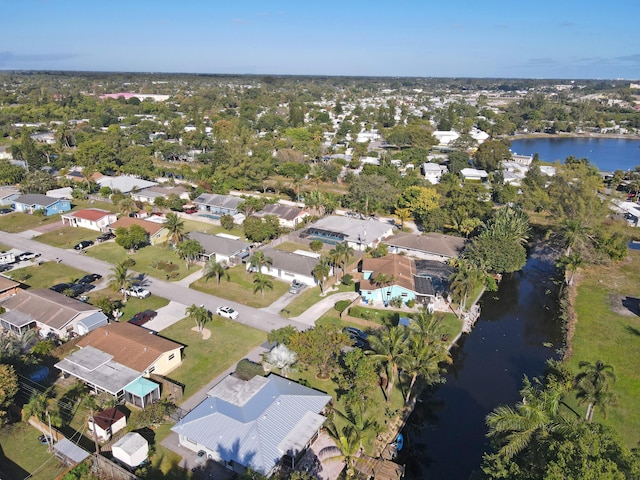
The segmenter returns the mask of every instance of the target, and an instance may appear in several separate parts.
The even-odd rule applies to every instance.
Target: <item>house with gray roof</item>
[[[175,424],[172,430],[178,434],[181,445],[195,452],[203,449],[209,458],[221,463],[230,470],[240,472],[249,467],[268,476],[272,475],[279,465],[294,468],[317,437],[326,418],[321,413],[332,398],[324,393],[301,385],[291,380],[272,374],[267,377],[255,376],[249,382],[229,375],[209,391],[206,399]]]
[[[312,272],[320,260],[320,255],[315,253],[302,250],[298,250],[294,252],[287,252],[268,247],[259,249],[264,253],[264,256],[271,259],[271,265],[266,265],[262,267],[261,273],[265,274],[290,283],[295,280],[309,286],[315,286],[316,282]],[[252,268],[247,261],[247,270]]]
[[[260,211],[253,214],[252,216],[262,218],[268,215],[272,215],[277,217],[282,228],[295,229],[297,225],[301,224],[310,214],[307,210],[299,207],[279,204],[268,204]]]
[[[21,195],[19,190],[13,187],[9,186],[5,186],[0,188],[0,205],[4,206],[7,205],[12,205],[16,199]]]
[[[14,199],[15,211],[32,214],[36,211],[40,210],[44,211],[45,216],[48,216],[65,212],[71,210],[71,203],[69,199],[51,197],[40,194],[25,194]]]
[[[124,175],[114,177],[105,175],[98,178],[96,181],[101,187],[109,187],[113,191],[117,190],[124,194],[128,194],[136,190],[140,190],[158,185],[157,182],[145,180],[134,176]]]
[[[373,219],[365,220],[339,216],[327,216],[316,221],[308,225],[299,235],[306,240],[319,240],[326,244],[333,246],[339,243],[345,242],[356,251],[364,251],[368,248],[376,248],[379,243],[386,238],[393,235],[393,225]]]
[[[212,235],[201,232],[190,232],[189,238],[197,241],[203,247],[204,252],[201,256],[201,260],[208,261],[212,259],[217,263],[231,264],[234,265],[241,263],[250,253],[250,243],[240,240],[239,237],[223,234]]]
[[[460,237],[431,232],[422,234],[401,232],[386,239],[384,243],[388,246],[389,253],[398,254],[404,254],[420,259],[446,261],[452,258],[458,258],[462,252],[466,243],[466,239]]]
[[[237,214],[239,205],[244,202],[244,198],[228,195],[224,195],[204,193],[193,200],[194,205],[196,205],[200,213],[211,213],[219,215],[223,215],[227,214],[232,216]]]
[[[188,188],[180,185],[174,186],[164,186],[158,185],[150,187],[137,191],[131,192],[131,198],[134,200],[150,204],[154,204],[156,198],[161,197],[168,201],[171,195],[176,195],[178,198],[189,201],[190,200]]]

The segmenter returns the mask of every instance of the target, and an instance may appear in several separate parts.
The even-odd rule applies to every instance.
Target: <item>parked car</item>
[[[13,210],[8,208],[1,208],[0,211],[0,215],[8,214],[13,212]]]
[[[68,288],[63,290],[61,293],[63,293],[67,294],[73,298],[74,298],[84,293],[88,290],[87,288],[88,284],[73,284],[68,287]]]
[[[157,312],[152,310],[145,310],[134,315],[128,322],[136,325],[141,326],[148,322],[157,316]]]
[[[40,443],[45,445],[53,443],[51,437],[47,435],[40,435],[38,438],[38,439]]]
[[[305,288],[305,284],[302,283],[297,280],[293,280],[293,281],[289,290],[289,293],[296,294],[300,292]]]
[[[107,232],[103,233],[96,238],[96,241],[100,243],[111,239],[115,238],[115,234],[114,234],[111,232]]]
[[[366,344],[366,340],[368,336],[366,333],[354,327],[345,327],[343,330],[344,333],[347,334],[353,343],[353,345],[359,348],[365,348]]]
[[[236,311],[232,308],[228,306],[219,306],[216,310],[216,314],[230,319],[237,319],[239,316],[239,312]]]
[[[81,241],[77,244],[74,247],[75,250],[82,250],[94,244],[94,242],[90,240],[84,240],[82,241]]]
[[[102,276],[98,274],[87,274],[80,279],[79,278],[78,283],[83,284],[92,283],[102,278]]]
[[[198,209],[197,207],[189,207],[184,209],[184,213],[191,214],[195,213],[199,210]]]
[[[75,284],[71,283],[60,283],[50,287],[50,289],[59,293],[61,293],[70,288]]]
[[[18,261],[22,261],[31,260],[40,257],[41,255],[40,253],[26,252],[24,252],[16,257],[17,262]]]
[[[140,286],[135,285],[128,289],[122,289],[121,292],[131,297],[139,298],[143,299],[148,297],[152,294],[148,290]]]
[[[8,264],[0,264],[0,272],[4,272],[10,270],[12,267],[12,265]]]

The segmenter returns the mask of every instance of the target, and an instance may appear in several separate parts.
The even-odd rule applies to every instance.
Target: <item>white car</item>
[[[226,306],[219,306],[216,310],[216,314],[230,319],[237,319],[239,316],[239,312],[235,311],[233,308]]]
[[[124,289],[120,291],[130,297],[140,298],[143,299],[149,297],[151,294],[148,290],[143,288],[139,286],[133,286],[128,289]]]

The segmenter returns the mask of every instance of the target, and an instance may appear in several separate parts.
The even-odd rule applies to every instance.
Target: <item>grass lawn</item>
[[[114,264],[119,263],[129,258],[134,259],[136,263],[130,270],[148,275],[160,279],[165,280],[167,275],[171,274],[171,280],[179,280],[195,272],[202,267],[195,265],[187,270],[185,261],[179,258],[175,251],[168,249],[164,246],[147,246],[140,249],[135,254],[129,255],[125,249],[114,242],[110,241],[88,248],[86,251],[89,256]],[[156,265],[159,259],[169,265],[172,261],[174,267],[179,267],[171,271],[153,266]]]
[[[266,340],[266,333],[220,317],[215,316],[206,326],[211,332],[211,337],[207,340],[202,340],[202,335],[190,329],[196,325],[191,319],[185,318],[162,331],[162,336],[185,345],[183,364],[177,369],[169,373],[168,377],[186,385],[185,392],[185,398],[189,397],[234,363],[240,360],[254,348]]]
[[[293,252],[297,250],[301,250],[305,251],[312,252],[312,251],[307,245],[293,242],[284,242],[275,247],[275,249],[287,252]]]
[[[48,453],[48,447],[39,442],[40,431],[23,422],[4,426],[0,431],[0,446],[5,458],[0,459],[1,470],[6,474],[8,479],[20,479],[27,478],[28,474],[33,474],[29,478],[36,480],[51,480],[64,470],[52,453]]]
[[[152,294],[152,295],[144,299],[141,299],[133,297],[128,297],[127,301],[120,310],[122,313],[121,320],[126,321],[133,317],[136,313],[146,310],[156,310],[167,305],[169,300]],[[88,303],[93,304],[101,298],[106,297],[110,298],[113,302],[122,302],[123,297],[122,294],[114,292],[107,288],[88,293]]]
[[[191,232],[195,231],[197,232],[201,232],[213,235],[220,233],[224,233],[237,236],[244,240],[244,233],[241,227],[236,226],[231,230],[226,230],[220,226],[194,220],[188,219],[183,219],[186,231]]]
[[[231,300],[251,307],[258,308],[266,307],[283,295],[289,290],[291,284],[269,277],[274,289],[264,289],[264,299],[260,291],[253,293],[254,286],[253,281],[253,275],[248,272],[244,265],[239,265],[227,270],[229,274],[230,280],[221,279],[219,287],[215,278],[207,280],[201,278],[197,280],[189,286],[193,289]]]
[[[573,372],[578,372],[578,362],[583,361],[593,362],[600,360],[614,367],[618,381],[611,388],[618,397],[617,405],[608,407],[606,419],[602,414],[602,410],[596,407],[594,420],[614,426],[629,447],[636,447],[640,439],[640,359],[637,352],[640,344],[640,318],[638,314],[640,274],[640,252],[630,251],[628,258],[619,264],[607,266],[602,265],[590,267],[581,272],[575,307],[578,319],[573,340],[573,355],[568,363]],[[581,406],[579,411],[584,413],[586,406]]]
[[[87,272],[74,268],[62,263],[52,262],[46,262],[40,265],[36,264],[29,266],[12,270],[6,273],[13,280],[18,281],[31,288],[48,288],[59,283],[67,283],[80,278],[86,274]]]
[[[15,233],[58,222],[62,222],[59,214],[46,217],[38,215],[34,215],[18,212],[12,213],[0,216],[0,230],[10,233]]]
[[[94,241],[100,234],[100,232],[79,227],[72,227],[66,226],[57,230],[40,235],[34,238],[35,240],[58,248],[71,249],[79,242],[83,240],[89,240]]]
[[[325,297],[320,296],[321,291],[319,286],[313,287],[312,288],[308,287],[298,294],[292,302],[290,302],[286,308],[290,312],[284,316],[289,318],[297,316],[301,314],[313,305],[327,297],[337,293],[353,291],[354,286],[346,286],[338,283],[337,290],[328,291]]]

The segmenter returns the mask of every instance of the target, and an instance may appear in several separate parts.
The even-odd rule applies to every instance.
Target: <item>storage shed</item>
[[[147,440],[141,435],[135,432],[130,432],[122,438],[112,445],[112,451],[113,457],[129,467],[135,468],[142,464],[148,457],[149,448]]]

